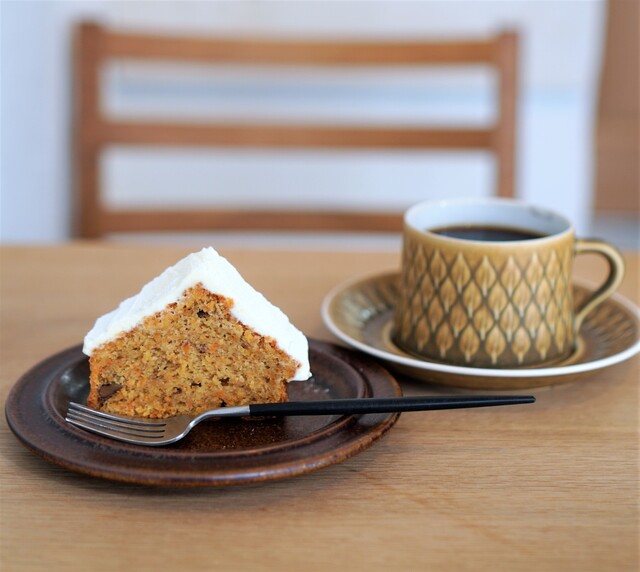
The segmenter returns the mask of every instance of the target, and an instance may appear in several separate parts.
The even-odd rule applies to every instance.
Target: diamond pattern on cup
[[[460,294],[471,280],[471,271],[467,262],[462,253],[458,253],[449,275],[452,280],[456,290]]]
[[[405,236],[403,271],[403,291],[397,309],[396,340],[407,349],[442,359],[475,365],[495,365],[500,360],[512,361],[513,365],[558,358],[572,343],[573,336],[572,315],[572,291],[567,279],[572,258],[570,249],[539,248],[533,251],[497,256],[493,251],[490,257],[480,251],[476,256],[467,252],[429,248]]]
[[[548,313],[547,307],[549,306],[552,296],[552,292],[550,284],[548,279],[544,275],[539,284],[536,293],[536,302],[540,309],[544,313]],[[552,318],[548,318],[553,322],[557,314]]]
[[[519,364],[524,364],[524,359],[531,346],[531,339],[524,327],[519,327],[516,331],[513,337],[513,342],[511,347],[512,351],[517,358]]]
[[[536,304],[531,304],[526,308],[526,313],[524,317],[524,322],[528,332],[533,339],[537,334],[542,322],[542,316]]]
[[[472,317],[475,313],[477,309],[481,306],[483,299],[481,292],[478,286],[473,281],[468,283],[463,292],[461,298],[469,316]]]
[[[476,271],[474,278],[480,289],[482,296],[486,297],[492,287],[497,279],[497,274],[490,262],[487,256],[483,256],[482,260]]]
[[[441,254],[437,249],[432,255],[430,259],[429,266],[429,273],[435,286],[439,286],[442,281],[448,274],[448,273],[444,259]]]
[[[554,335],[554,340],[557,347],[562,351],[567,343],[567,330],[563,322],[559,322]]]
[[[486,306],[482,306],[475,313],[473,317],[473,323],[480,339],[480,340],[484,340],[486,337],[488,332],[491,330],[495,323],[489,311]]]
[[[517,311],[518,315],[521,319],[524,318],[526,311],[530,304],[533,297],[532,287],[523,279],[518,285],[513,293],[512,302]]]
[[[438,329],[435,340],[438,348],[439,352],[441,358],[445,358],[448,351],[454,344],[454,338],[452,334],[451,330],[448,324],[445,321]]]
[[[559,277],[561,266],[559,262],[558,257],[554,251],[550,251],[548,260],[546,266],[547,276],[550,281],[553,290]]]
[[[542,322],[536,333],[535,340],[535,347],[538,353],[544,361],[545,357],[546,358],[548,351],[552,343],[552,335],[550,329],[545,322]]]
[[[502,284],[498,282],[492,287],[487,296],[488,306],[491,310],[493,316],[496,321],[500,319],[500,317],[509,303],[509,299],[506,291]]]
[[[504,334],[498,327],[494,327],[489,333],[485,342],[485,348],[492,365],[496,364],[498,359],[504,352],[506,348],[506,342]]]
[[[509,303],[502,313],[498,323],[504,333],[506,339],[510,344],[513,340],[514,334],[519,324],[519,320],[515,308]]]
[[[524,277],[527,283],[533,286],[537,284],[540,284],[544,276],[544,268],[540,261],[538,256],[536,252],[534,252],[531,257],[530,261],[526,269]]]
[[[515,262],[512,256],[509,256],[505,264],[499,274],[499,278],[501,282],[506,290],[508,296],[511,297],[517,286],[521,282],[522,274],[518,266]]]
[[[470,325],[464,329],[464,330],[459,338],[459,342],[460,348],[467,361],[470,361],[477,352],[480,347],[480,340],[474,329]]]
[[[422,351],[429,341],[431,334],[429,326],[426,319],[421,319],[418,323],[415,329],[415,336],[418,346],[418,350]]]
[[[455,288],[453,282],[449,276],[446,276],[442,282],[440,288],[438,292],[439,297],[443,305],[443,308],[448,312],[458,298],[458,295]]]
[[[456,303],[451,310],[449,319],[452,329],[454,336],[458,336],[458,335],[468,323],[469,321],[467,314],[463,308],[462,304]]]
[[[432,331],[436,329],[444,317],[444,313],[442,305],[437,297],[434,297],[430,302],[428,307],[427,314]]]

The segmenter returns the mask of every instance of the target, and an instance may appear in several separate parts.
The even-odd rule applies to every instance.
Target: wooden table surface
[[[8,572],[27,570],[284,570],[375,570],[636,571],[638,567],[638,359],[633,359],[580,382],[534,391],[539,401],[531,406],[402,415],[394,429],[375,446],[345,462],[303,476],[270,483],[227,488],[167,489],[109,482],[73,473],[37,458],[17,441],[2,418],[0,471],[1,485],[1,569]],[[2,250],[0,390],[3,406],[12,384],[32,365],[53,353],[80,342],[97,317],[140,289],[141,285],[188,252],[183,248],[71,244],[48,247],[7,247]],[[354,276],[397,269],[400,255],[388,252],[318,252],[220,249],[248,280],[288,314],[292,321],[310,337],[332,340],[319,315],[321,299],[332,287]],[[628,272],[620,292],[638,302],[638,256],[627,255]],[[597,258],[585,257],[577,260],[576,276],[596,281],[605,273]],[[443,393],[442,389],[404,381],[405,393]]]

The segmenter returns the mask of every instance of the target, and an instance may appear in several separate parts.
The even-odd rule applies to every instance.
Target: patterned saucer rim
[[[343,329],[335,318],[335,313],[339,311],[337,302],[340,296],[372,282],[392,281],[400,275],[398,271],[389,271],[354,278],[340,284],[327,293],[321,305],[321,313],[324,323],[334,336],[354,348],[381,359],[389,363],[424,372],[437,372],[442,374],[474,377],[507,378],[540,378],[562,376],[571,376],[606,368],[629,359],[640,352],[640,336],[636,337],[635,342],[622,350],[600,359],[547,367],[529,368],[506,368],[502,369],[478,368],[449,364],[444,362],[420,360],[394,345],[395,353],[364,342],[353,337]],[[629,320],[635,322],[637,330],[640,323],[640,309],[622,295],[616,293],[602,304],[618,303],[625,311]],[[595,290],[596,286],[583,281],[574,281],[573,286],[587,290]],[[384,310],[372,306],[370,315],[367,321],[381,315]]]

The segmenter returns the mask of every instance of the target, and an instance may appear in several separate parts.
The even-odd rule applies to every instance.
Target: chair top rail
[[[107,58],[125,58],[149,60],[163,60],[256,65],[356,66],[439,65],[497,65],[500,40],[513,33],[507,32],[487,39],[461,40],[397,41],[343,40],[339,39],[313,40],[254,38],[194,37],[131,33],[106,30],[95,24],[84,24],[84,29],[101,37],[101,54]]]

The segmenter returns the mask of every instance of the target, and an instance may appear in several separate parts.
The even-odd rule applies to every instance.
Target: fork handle
[[[254,416],[281,415],[320,415],[401,412],[483,407],[534,403],[536,399],[532,396],[476,396],[454,397],[423,397],[337,399],[333,400],[256,404],[249,406],[249,415]]]

